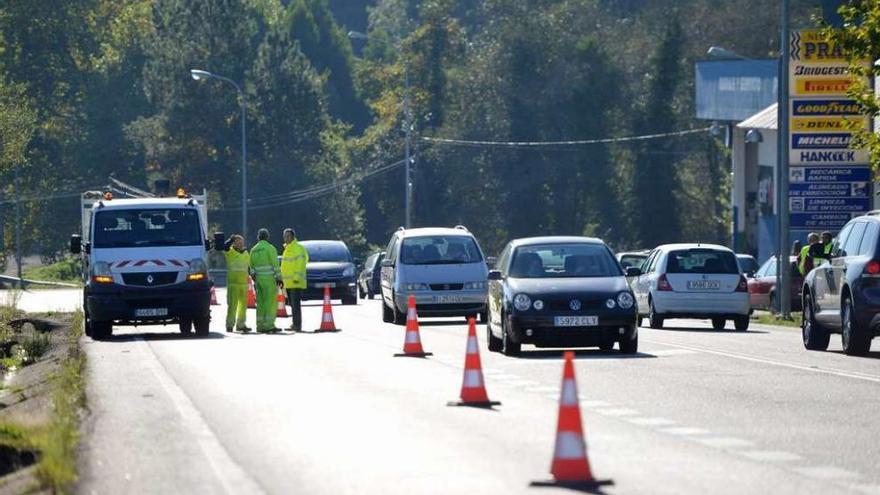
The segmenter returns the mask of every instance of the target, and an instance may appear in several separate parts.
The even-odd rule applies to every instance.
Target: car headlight
[[[616,307],[616,303],[614,299],[610,298],[611,299],[607,299],[605,304],[608,309],[612,309]]]
[[[113,278],[109,264],[105,262],[97,262],[92,264],[91,268],[92,274],[92,280],[97,283],[113,283]]]
[[[535,300],[533,304],[533,307],[534,309],[539,311],[543,309],[544,307],[544,302],[541,300]]]
[[[207,265],[203,259],[199,258],[190,261],[189,268],[189,272],[187,276],[187,281],[197,281],[204,280],[207,276]]]
[[[343,277],[353,277],[355,274],[355,270],[354,266],[349,266],[343,270]]]
[[[515,296],[513,301],[515,309],[522,311],[527,311],[531,306],[531,300],[529,296],[525,294],[520,293]]]
[[[429,288],[427,284],[423,283],[410,283],[408,284],[404,284],[404,289],[407,291],[422,291],[429,290]]]
[[[484,281],[479,281],[477,282],[468,282],[464,284],[464,290],[485,290],[487,287],[487,283]]]
[[[621,292],[617,297],[617,304],[623,309],[627,309],[631,308],[634,304],[634,299],[631,293],[627,292]]]

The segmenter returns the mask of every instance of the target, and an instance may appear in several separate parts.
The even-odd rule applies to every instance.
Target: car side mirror
[[[501,272],[497,270],[490,270],[488,274],[488,280],[493,281],[499,281],[503,279],[503,276]]]
[[[625,269],[626,277],[637,277],[641,275],[642,273],[640,268],[636,267],[629,267]]]
[[[491,269],[495,267],[497,263],[497,257],[494,257],[490,256],[486,258],[486,262],[487,266]]]
[[[381,266],[384,267],[394,267],[394,264],[392,260],[386,259],[382,261]]]
[[[224,232],[215,232],[213,238],[213,244],[216,249],[220,250],[224,246],[226,241]]]
[[[70,239],[70,252],[73,254],[80,254],[82,251],[82,239],[80,235],[72,235]]]

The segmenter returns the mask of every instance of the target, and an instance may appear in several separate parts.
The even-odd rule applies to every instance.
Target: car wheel
[[[393,306],[392,305],[393,319],[393,323],[399,325],[405,325],[406,321],[406,314],[397,310],[396,304],[392,302]],[[396,300],[393,294],[392,296],[392,301]]]
[[[859,356],[866,355],[870,350],[872,336],[859,325],[855,319],[853,313],[853,307],[851,298],[847,297],[843,303],[842,328],[841,336],[843,349],[846,354]]]
[[[599,349],[604,352],[608,352],[612,350],[613,350],[615,342],[613,341],[609,341],[611,342],[606,342],[599,345]]]
[[[360,299],[364,299],[365,298],[365,294],[363,289],[361,285],[359,283],[358,286],[358,296]]]
[[[91,321],[91,338],[95,340],[103,340],[109,338],[112,334],[113,326],[111,321]]]
[[[726,322],[726,318],[720,318],[716,317],[711,319],[712,323],[712,326],[714,330],[724,330]]]
[[[179,328],[180,332],[184,334],[188,334],[192,332],[193,322],[191,319],[179,319]]]
[[[356,305],[357,303],[357,298],[353,296],[342,297],[342,304],[345,305]]]
[[[621,354],[636,354],[638,351],[638,336],[639,335],[635,334],[632,339],[625,338],[620,341],[618,346]]]
[[[653,301],[649,301],[649,316],[648,316],[650,328],[655,329],[663,329],[664,319],[656,313],[654,306]]]
[[[512,341],[508,320],[506,316],[502,314],[502,353],[508,356],[518,356],[521,351],[521,343]]]
[[[383,299],[382,304],[382,318],[384,323],[394,323],[394,315],[392,310],[387,306]]]
[[[805,348],[809,350],[819,350],[823,351],[827,349],[830,341],[830,334],[827,329],[822,326],[816,321],[811,299],[809,295],[804,295],[802,314],[802,335]]]
[[[368,290],[368,291],[367,295],[368,299],[372,300],[376,294],[373,292]]]
[[[91,337],[92,335],[92,322],[87,312],[84,312],[83,319],[83,330],[85,335]]]
[[[768,307],[767,309],[771,312],[775,313],[777,310],[777,306],[775,292],[771,292],[769,296]]]
[[[502,339],[494,336],[491,329],[491,325],[487,323],[486,327],[486,331],[488,347],[488,350],[492,352],[498,352],[502,351],[503,347],[503,343]]]
[[[210,317],[203,317],[203,318],[194,319],[193,323],[195,330],[196,335],[201,336],[205,336],[209,335],[210,327]]]
[[[747,314],[746,316],[738,316],[734,318],[734,326],[737,331],[747,331],[750,323],[750,318]]]

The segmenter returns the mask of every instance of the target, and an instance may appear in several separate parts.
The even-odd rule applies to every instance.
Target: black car
[[[626,281],[625,275],[638,276],[638,268],[631,268],[624,272],[609,249],[601,240],[582,237],[537,237],[511,241],[504,249],[498,259],[497,268],[489,273],[489,319],[487,329],[489,351],[500,351],[508,355],[517,355],[524,343],[539,347],[596,346],[605,351],[611,350],[617,342],[622,353],[637,353],[638,341],[635,298]]]
[[[330,287],[331,299],[340,299],[344,305],[352,305],[357,303],[357,291],[355,263],[346,244],[341,241],[317,240],[301,241],[302,246],[307,250],[309,257],[307,268],[307,287],[302,294],[302,300],[308,300],[323,299],[325,288]]]
[[[381,289],[381,263],[385,256],[385,251],[371,254],[366,260],[363,268],[360,272],[357,283],[359,297],[362,299],[366,298],[373,299],[374,295],[379,294]]]
[[[802,334],[805,347],[810,350],[827,350],[831,333],[841,333],[844,353],[851,355],[866,355],[870,350],[872,338],[880,335],[880,242],[880,210],[854,219],[847,223],[833,242],[829,261],[816,262],[816,267],[805,277],[802,293]],[[815,244],[810,251],[813,257],[822,257],[824,250],[822,244]]]

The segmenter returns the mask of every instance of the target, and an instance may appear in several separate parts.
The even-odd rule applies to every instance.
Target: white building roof
[[[778,104],[774,103],[756,114],[741,122],[737,126],[738,128],[749,129],[760,129],[777,130],[777,110]]]

